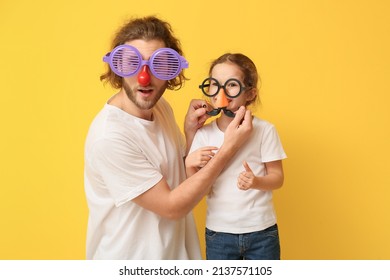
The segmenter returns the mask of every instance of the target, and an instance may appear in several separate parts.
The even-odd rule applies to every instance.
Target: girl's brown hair
[[[257,69],[253,61],[248,57],[243,54],[239,53],[226,53],[221,56],[212,62],[209,71],[209,76],[211,76],[212,71],[215,66],[222,63],[228,62],[232,63],[236,65],[240,68],[244,75],[244,86],[252,89],[256,89],[256,93],[255,98],[249,101],[246,105],[247,106],[255,102],[259,98],[258,93],[260,86],[261,81],[257,71]]]

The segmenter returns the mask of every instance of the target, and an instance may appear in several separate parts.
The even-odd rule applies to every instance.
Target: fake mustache
[[[206,113],[211,116],[215,116],[219,114],[221,110],[223,111],[226,116],[233,118],[235,117],[235,113],[233,111],[229,110],[225,107],[220,108],[214,109]]]

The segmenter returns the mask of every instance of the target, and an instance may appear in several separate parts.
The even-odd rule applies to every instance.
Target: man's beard
[[[157,92],[153,99],[146,101],[142,99],[138,100],[137,99],[137,94],[130,88],[128,84],[124,83],[123,84],[123,88],[127,96],[139,109],[146,110],[152,109],[161,97],[163,94],[165,90],[165,88],[160,88]]]

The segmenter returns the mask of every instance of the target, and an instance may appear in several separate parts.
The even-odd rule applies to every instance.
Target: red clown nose
[[[141,70],[141,71],[138,76],[138,83],[142,86],[147,86],[150,82],[150,74],[149,76],[147,65],[144,65]]]

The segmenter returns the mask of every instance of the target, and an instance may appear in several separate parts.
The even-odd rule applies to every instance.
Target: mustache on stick
[[[233,111],[229,110],[225,107],[220,108],[214,109],[206,113],[211,116],[215,116],[219,114],[222,110],[226,116],[233,118],[235,117],[235,113]],[[204,105],[202,106],[205,108],[208,106]]]

